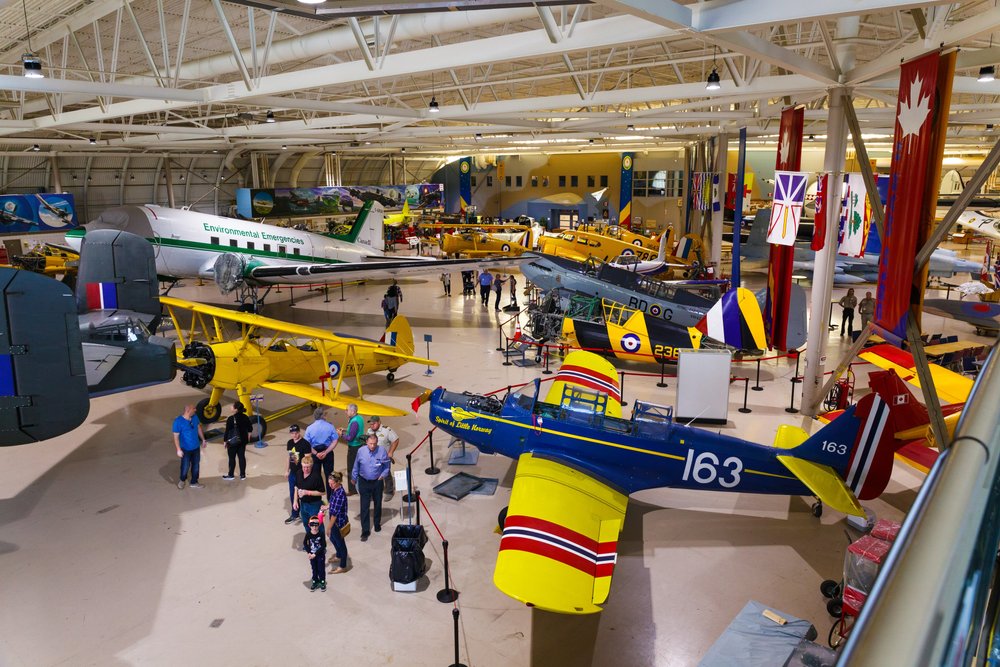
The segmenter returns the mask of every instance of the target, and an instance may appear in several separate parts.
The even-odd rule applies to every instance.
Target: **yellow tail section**
[[[795,457],[784,455],[778,455],[777,459],[818,497],[822,502],[831,507],[846,514],[864,517],[865,513],[852,491],[848,488],[834,470],[830,467]]]
[[[806,431],[799,427],[793,425],[781,424],[778,428],[773,445],[775,448],[784,449],[791,449],[805,442],[809,437]]]
[[[392,321],[386,331],[385,341],[388,343],[392,340],[391,334],[395,334],[395,351],[408,356],[412,356],[415,349],[414,344],[413,333],[405,316],[398,315]]]

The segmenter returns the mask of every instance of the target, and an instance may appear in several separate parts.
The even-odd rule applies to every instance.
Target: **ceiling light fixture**
[[[430,113],[438,113],[440,110],[439,105],[434,96],[432,98],[429,104],[428,111]]]
[[[635,131],[635,127],[634,124],[628,124],[627,127],[627,131]]]
[[[32,148],[32,151],[40,151],[40,147],[38,144],[34,144]]]
[[[979,75],[977,79],[978,82],[991,82],[995,80],[995,67],[991,65],[981,67],[979,71]]]
[[[287,145],[282,145],[281,148],[283,150],[287,150]]]
[[[275,122],[275,118],[274,114],[272,110],[268,110],[266,114],[265,122],[268,123],[273,123]]]
[[[321,4],[326,1],[324,0],[298,0],[299,4],[314,5]]]
[[[815,141],[815,136],[814,134],[810,134],[809,136],[808,134],[808,141]]]
[[[92,137],[89,140],[89,144],[92,145],[96,145],[97,143],[97,142],[96,138]]]
[[[400,153],[404,153],[406,152],[406,148],[405,147],[401,147],[400,151],[402,152]]]
[[[30,30],[26,6],[26,0],[22,0],[22,6],[24,14],[26,33],[26,41],[28,45],[28,51],[22,55],[23,75],[28,78],[44,78],[41,60],[37,54],[35,54],[32,48],[30,38]]]
[[[719,90],[721,87],[720,77],[718,73],[717,62],[718,48],[716,45],[713,57],[713,64],[712,69],[707,78],[706,89],[712,91]]]

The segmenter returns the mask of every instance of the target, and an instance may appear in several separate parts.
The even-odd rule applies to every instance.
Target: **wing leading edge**
[[[628,500],[627,496],[585,474],[560,463],[528,453],[520,456],[499,550],[493,582],[506,594],[530,606],[559,613],[583,614],[599,612],[609,593],[612,573],[616,562],[618,538],[622,529]]]

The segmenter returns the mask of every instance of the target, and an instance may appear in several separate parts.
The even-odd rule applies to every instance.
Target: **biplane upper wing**
[[[859,355],[863,359],[882,369],[893,371],[905,381],[915,386],[920,386],[913,359],[910,353],[888,344],[882,344],[863,349]],[[929,366],[937,394],[946,403],[962,403],[967,400],[973,385],[972,379],[951,371],[933,363]]]
[[[159,300],[172,314],[172,309],[176,308],[258,329],[278,331],[294,337],[320,340],[349,345],[361,348],[369,348],[376,349],[380,355],[392,356],[407,361],[427,365],[437,366],[438,362],[432,360],[404,354],[394,351],[392,346],[375,341],[335,334],[319,328],[306,326],[253,314],[230,310],[225,308],[183,300],[178,298],[163,296]],[[178,336],[182,337],[186,334],[178,327]],[[221,337],[221,332],[216,328],[215,334]]]
[[[261,382],[260,387],[282,393],[314,403],[328,406],[337,409],[346,410],[348,404],[356,404],[360,414],[385,417],[396,416],[405,416],[407,411],[394,408],[357,397],[350,396],[332,395],[315,386],[289,382],[269,382]]]
[[[627,496],[588,475],[553,460],[526,452],[519,459],[493,580],[501,591],[531,606],[560,613],[596,613],[607,599],[616,558],[618,538],[622,529],[627,505]]]

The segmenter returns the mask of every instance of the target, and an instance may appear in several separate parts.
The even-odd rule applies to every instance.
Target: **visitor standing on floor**
[[[384,480],[388,476],[390,467],[388,454],[384,448],[378,446],[378,438],[374,434],[367,436],[366,447],[360,449],[351,472],[351,477],[357,486],[360,495],[361,513],[360,519],[362,528],[361,541],[367,541],[370,534],[370,518],[374,526],[375,532],[381,532],[381,516],[384,487]],[[370,510],[374,504],[374,513]]]
[[[287,453],[286,468],[286,475],[289,487],[290,507],[290,516],[285,520],[285,524],[290,524],[300,518],[294,508],[295,503],[296,473],[300,468],[300,462],[305,455],[311,454],[311,447],[305,438],[298,424],[292,424],[289,430],[290,438],[287,442],[286,449]]]
[[[488,307],[488,301],[493,281],[493,277],[488,270],[483,269],[479,275],[478,281],[480,288],[480,298],[484,307]]]
[[[311,591],[319,589],[326,591],[325,569],[326,551],[326,542],[322,525],[319,517],[315,515],[308,519],[308,527],[303,540],[303,549],[307,554],[310,561],[312,578]]]
[[[861,320],[862,328],[866,327],[869,322],[872,319],[875,307],[875,300],[872,296],[872,292],[868,291],[864,299],[862,299],[858,305],[858,310]]]
[[[444,296],[451,296],[450,290],[451,286],[451,278],[449,273],[445,272],[441,274],[441,281],[443,286]]]
[[[330,573],[335,574],[346,572],[348,564],[348,552],[343,532],[346,526],[349,531],[349,522],[347,514],[347,508],[348,502],[346,493],[342,485],[343,475],[339,472],[334,472],[328,479],[328,485],[332,490],[329,501],[328,514],[330,521],[330,542],[334,548],[336,556],[339,560],[339,566]]]
[[[308,523],[310,518],[318,515],[322,504],[322,500],[325,490],[325,482],[320,472],[319,467],[314,465],[312,455],[307,455],[302,458],[299,468],[296,473],[296,490],[293,511],[298,512],[306,531],[309,532]]]
[[[840,336],[844,336],[845,324],[849,336],[853,335],[854,314],[858,301],[854,293],[854,288],[849,288],[847,294],[840,299],[839,304],[843,310],[840,331]]]
[[[517,301],[516,292],[517,282],[515,277],[512,273],[508,278],[509,286],[510,301],[512,306],[517,307]]]
[[[246,479],[246,447],[249,441],[249,434],[251,427],[250,419],[246,414],[246,409],[240,400],[233,404],[233,412],[227,419],[224,434],[224,438],[228,459],[228,473],[221,478],[231,482],[234,478],[235,466],[238,458],[240,477],[241,481]]]
[[[180,472],[177,487],[183,489],[190,469],[191,480],[190,484],[191,488],[204,488],[199,482],[200,462],[201,450],[207,446],[202,427],[196,414],[196,410],[194,404],[186,404],[183,413],[174,419],[172,428],[175,447],[177,455],[180,459]]]
[[[337,430],[325,417],[327,409],[325,406],[319,406],[314,411],[313,416],[314,422],[305,430],[305,438],[310,444],[312,456],[322,468],[322,480],[334,471],[334,450],[338,443],[338,437]]]
[[[358,414],[357,404],[348,404],[347,410],[348,422],[346,427],[339,430],[341,437],[347,442],[348,448],[347,470],[349,475],[348,495],[354,495],[357,491],[353,478],[349,474],[354,468],[357,455],[365,442],[365,434],[364,418]]]
[[[500,308],[500,301],[505,280],[498,274],[494,279],[492,287],[495,295],[494,310],[499,312]]]
[[[399,445],[399,438],[396,432],[390,427],[381,423],[380,416],[372,416],[369,420],[369,425],[366,435],[375,435],[378,440],[378,445],[386,450],[391,463],[395,463],[394,454]],[[384,494],[386,500],[390,500],[394,494],[395,490],[395,482],[390,467],[390,471],[385,481]]]

